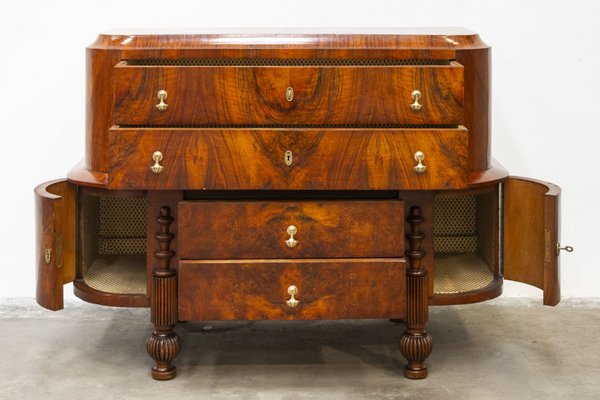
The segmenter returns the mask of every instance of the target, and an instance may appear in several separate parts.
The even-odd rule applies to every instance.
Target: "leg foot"
[[[180,351],[181,343],[180,337],[174,332],[155,332],[146,339],[146,346],[148,353],[155,362],[156,364],[151,371],[152,377],[157,380],[168,380],[173,379],[176,375],[176,367],[172,363]]]
[[[408,362],[404,370],[405,377],[412,379],[422,379],[427,377],[428,371],[424,361],[430,354],[432,350],[432,338],[430,334],[426,332],[422,333],[413,333],[405,332],[401,338],[400,343],[400,350],[407,360]]]

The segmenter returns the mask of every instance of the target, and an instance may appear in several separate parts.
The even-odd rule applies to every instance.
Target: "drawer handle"
[[[414,165],[414,170],[417,174],[421,174],[424,173],[427,169],[427,167],[422,163],[425,157],[424,153],[422,151],[419,151],[415,152],[414,157],[415,161],[417,161],[417,165],[415,167]]]
[[[163,160],[163,154],[159,151],[155,151],[152,155],[152,159],[156,162],[150,167],[152,172],[156,174],[160,174],[164,169],[164,167],[159,162]]]
[[[413,92],[411,94],[413,101],[413,102],[410,106],[413,111],[419,111],[422,107],[423,106],[419,103],[419,99],[420,101],[422,95],[420,91],[418,90],[413,90]]]
[[[160,101],[159,103],[154,106],[160,111],[164,111],[167,110],[168,106],[169,105],[165,103],[165,101],[167,97],[167,92],[164,90],[160,90],[157,94],[157,96]]]
[[[294,96],[294,91],[292,87],[288,87],[286,90],[285,95],[287,101],[290,102],[293,100]]]
[[[297,233],[297,228],[293,225],[289,225],[291,226],[288,226],[286,231],[289,236],[290,234],[290,236],[285,242],[288,247],[291,248],[295,247],[298,243],[298,242],[294,237]]]
[[[286,300],[286,305],[291,308],[295,308],[299,305],[300,301],[295,298],[295,296],[298,292],[298,288],[294,285],[290,285],[287,290],[287,293],[291,296],[290,299]]]

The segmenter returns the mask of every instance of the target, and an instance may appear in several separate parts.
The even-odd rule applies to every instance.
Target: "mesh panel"
[[[136,237],[146,237],[146,199],[137,197],[100,197],[100,236],[105,237],[119,238]]]
[[[95,258],[84,277],[84,282],[89,286],[95,289],[103,292],[123,294],[146,294],[145,255],[128,255],[126,256],[104,256]]]
[[[146,294],[146,226],[147,202],[145,198],[133,197],[100,197],[84,193],[81,197],[82,215],[82,232],[84,240],[81,255],[81,272],[84,282],[89,286],[102,292],[122,294]]]
[[[478,247],[476,221],[476,203],[475,196],[469,195],[463,196],[436,196],[434,204],[434,253],[454,253],[475,252]]]
[[[146,238],[120,238],[116,239],[98,238],[98,253],[104,255],[114,255],[137,254],[145,254],[146,250]]]
[[[208,58],[204,59],[152,59],[126,60],[127,65],[134,66],[331,66],[372,66],[389,65],[393,66],[412,65],[450,65],[450,60],[385,59],[286,59],[264,58]]]
[[[320,128],[339,129],[361,129],[365,128],[374,129],[456,129],[459,125],[445,124],[352,124],[261,124],[246,124],[242,125],[222,124],[154,124],[150,125],[138,124],[122,124],[118,127],[125,128],[144,128],[148,127],[157,128],[180,129],[210,128],[219,129],[272,129],[276,130],[287,129],[316,129]]]
[[[469,252],[476,252],[477,250],[478,241],[476,236],[434,236],[434,253],[446,253]]]
[[[474,253],[466,253],[462,254],[447,254],[435,256],[434,293],[439,294],[455,294],[480,289],[489,286],[493,281],[494,275],[485,262]]]

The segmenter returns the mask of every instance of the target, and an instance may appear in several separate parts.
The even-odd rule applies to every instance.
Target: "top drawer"
[[[113,123],[119,125],[320,125],[442,124],[453,125],[463,124],[463,66],[455,62],[439,65],[370,65],[280,66],[247,66],[181,65],[135,65],[124,60],[116,66]],[[158,93],[162,91],[167,94],[161,104]]]

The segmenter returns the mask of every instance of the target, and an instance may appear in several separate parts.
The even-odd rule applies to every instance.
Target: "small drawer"
[[[464,127],[441,129],[330,129],[326,130],[304,129],[138,129],[113,127],[109,134],[109,188],[134,189],[280,190],[429,190],[466,188],[468,175],[468,132]],[[422,154],[421,162],[416,159],[418,154]]]
[[[178,223],[179,248],[178,253],[180,259],[249,259],[347,257],[403,257],[404,248],[404,208],[402,200],[361,200],[357,201],[187,201],[179,202]]]
[[[126,61],[116,65],[113,124],[150,126],[161,125],[325,125],[440,124],[463,124],[464,83],[463,65],[450,61],[446,65],[306,66],[228,66],[194,65],[136,65]]]
[[[178,296],[178,306],[179,320],[266,320],[376,318],[403,319],[406,312],[406,280],[404,259],[338,259],[334,260],[305,260],[301,261],[287,260],[227,261],[180,261],[178,268],[179,283]]]

